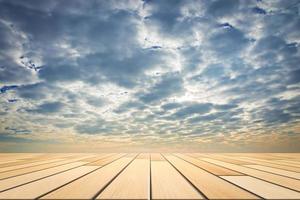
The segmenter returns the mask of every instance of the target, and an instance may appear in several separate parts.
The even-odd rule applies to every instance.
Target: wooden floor
[[[186,154],[177,153],[169,154],[150,153],[134,154],[118,153],[96,154],[28,154],[24,153],[16,154],[9,154],[1,153],[0,158],[0,199],[180,199],[184,200],[195,199],[300,199],[300,154],[285,154],[281,153],[265,154],[244,153],[220,154],[194,153]]]

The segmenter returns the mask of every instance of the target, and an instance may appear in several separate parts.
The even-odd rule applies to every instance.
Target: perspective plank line
[[[249,199],[300,199],[300,153],[203,153],[199,152],[189,153],[146,153],[111,152],[113,153],[0,153],[0,199],[6,200],[13,199],[30,199],[65,200],[69,199],[86,200],[90,199],[123,200],[169,200],[222,199],[226,200]]]

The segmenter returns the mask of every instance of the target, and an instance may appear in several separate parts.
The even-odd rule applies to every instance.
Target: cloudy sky
[[[46,0],[0,0],[0,151],[183,151],[300,151],[300,139],[300,1],[230,0],[217,1],[169,0],[120,1],[106,0]]]

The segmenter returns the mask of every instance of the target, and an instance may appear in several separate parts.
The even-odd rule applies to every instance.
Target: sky
[[[146,0],[142,1],[96,0],[0,0],[0,152],[107,152],[118,151],[129,152],[133,151],[234,152],[300,152],[300,1],[248,0],[196,0]]]

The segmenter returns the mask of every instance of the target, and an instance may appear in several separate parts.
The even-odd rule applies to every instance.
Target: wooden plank
[[[149,156],[145,159],[146,156],[141,156],[145,158],[136,159],[109,185],[96,199],[148,199],[149,193],[149,189],[150,161]]]
[[[150,157],[151,155],[151,161],[164,161],[165,160],[160,153],[151,153]]]
[[[13,162],[7,162],[0,164],[0,169],[6,167],[21,165],[26,164],[32,163],[33,164],[37,162],[39,162],[42,160],[36,160],[32,159],[34,160],[16,160]]]
[[[289,177],[291,178],[300,179],[300,173],[288,171],[287,170],[283,170],[270,167],[259,165],[244,165],[244,166],[264,171],[277,174]]]
[[[46,193],[67,183],[79,177],[88,173],[97,168],[96,166],[83,166],[76,168],[47,178],[18,187],[4,192],[0,193],[0,198],[3,199],[31,199],[36,198]]]
[[[43,154],[41,153],[8,153],[6,154],[1,156],[1,160],[9,159],[20,160],[18,159],[32,158]]]
[[[189,156],[187,156],[183,154],[174,154],[177,156],[199,167],[216,175],[243,175],[243,174],[219,166],[206,162],[200,160]]]
[[[278,162],[285,164],[292,164],[292,165],[300,168],[300,161],[290,160],[278,160]]]
[[[81,166],[87,163],[88,162],[74,162],[60,166],[55,167],[44,170],[39,171],[23,175],[7,179],[3,180],[0,181],[0,191],[6,190],[15,186],[21,185],[32,181],[58,173],[77,167]]]
[[[258,164],[262,163],[266,164],[270,163],[268,164],[274,164],[278,166],[279,165],[285,166],[298,167],[293,164],[289,163],[284,163],[280,161],[276,160],[266,160],[254,158],[244,157],[240,157],[239,160],[247,160],[248,162],[252,162],[252,163],[254,162]]]
[[[153,161],[151,156],[151,171],[152,195],[152,199],[203,199],[204,197],[196,190],[165,160],[159,160]]]
[[[278,155],[271,153],[251,153],[243,154],[245,153],[241,153],[235,156],[237,157],[244,156],[254,158],[266,160],[270,160],[270,161],[279,159],[282,155],[283,157],[283,155],[284,154]],[[230,157],[233,154],[229,154]]]
[[[83,157],[74,159],[60,161],[52,163],[48,163],[41,165],[25,168],[23,168],[15,170],[5,172],[1,173],[0,174],[0,180],[6,179],[8,178],[17,176],[42,170],[57,166],[69,163],[78,161],[85,158],[89,157],[91,156],[87,156]]]
[[[248,176],[222,176],[222,178],[223,178],[252,192],[264,198],[269,199],[300,199],[300,193],[270,183]]]
[[[125,155],[126,154],[112,154],[111,156],[103,158],[100,160],[93,162],[87,164],[87,166],[102,166],[108,163],[121,157]]]
[[[74,156],[63,157],[53,158],[41,161],[36,161],[32,162],[22,161],[22,163],[19,162],[15,164],[11,163],[11,165],[4,167],[0,168],[0,173],[8,171],[10,171],[18,169],[26,168],[34,166],[38,166],[44,164],[52,163],[59,161],[70,159],[74,159],[73,158],[77,160],[86,158],[95,157],[95,155],[89,154],[85,155],[77,156],[72,155]]]
[[[298,180],[289,178],[274,174],[269,174],[271,173],[261,171],[254,169],[249,168],[242,166],[237,165],[216,160],[207,158],[202,158],[202,160],[221,166],[240,172],[251,176],[265,180],[282,186],[290,188],[295,190],[300,191],[300,181]]]
[[[292,166],[285,165],[281,164],[276,164],[280,162],[271,163],[267,161],[267,162],[260,160],[255,160],[257,159],[251,160],[251,158],[234,158],[234,159],[250,162],[251,164],[249,165],[253,164],[257,164],[270,167],[286,170],[290,171],[299,172],[300,172],[300,168],[299,168]]]
[[[19,169],[26,168],[30,167],[37,166],[45,164],[53,163],[64,160],[65,159],[61,159],[57,158],[59,159],[51,159],[46,161],[42,161],[38,162],[30,163],[19,165],[12,166],[0,168],[0,173],[7,172],[7,171],[11,171]]]
[[[233,157],[223,156],[219,154],[211,154],[204,156],[200,156],[196,158],[211,158],[222,161],[227,162],[234,164],[240,165],[251,164],[253,163],[250,162],[236,159]]]
[[[255,158],[260,159],[271,160],[269,161],[274,160],[276,160],[280,158],[279,155],[275,155],[274,153],[220,153],[222,154],[218,154],[216,155],[230,157],[234,158],[235,157],[239,157],[241,156]]]
[[[92,199],[98,192],[104,188],[106,184],[114,178],[134,157],[134,156],[130,157],[123,157],[85,176],[59,189],[55,191],[50,193],[41,199]]]
[[[167,159],[188,179],[207,197],[210,199],[258,199],[258,197],[236,186],[231,184],[224,180],[193,165],[177,157],[173,156],[166,156]]]
[[[280,158],[281,160],[281,158],[288,159],[300,159],[300,153],[276,153],[272,154]]]

